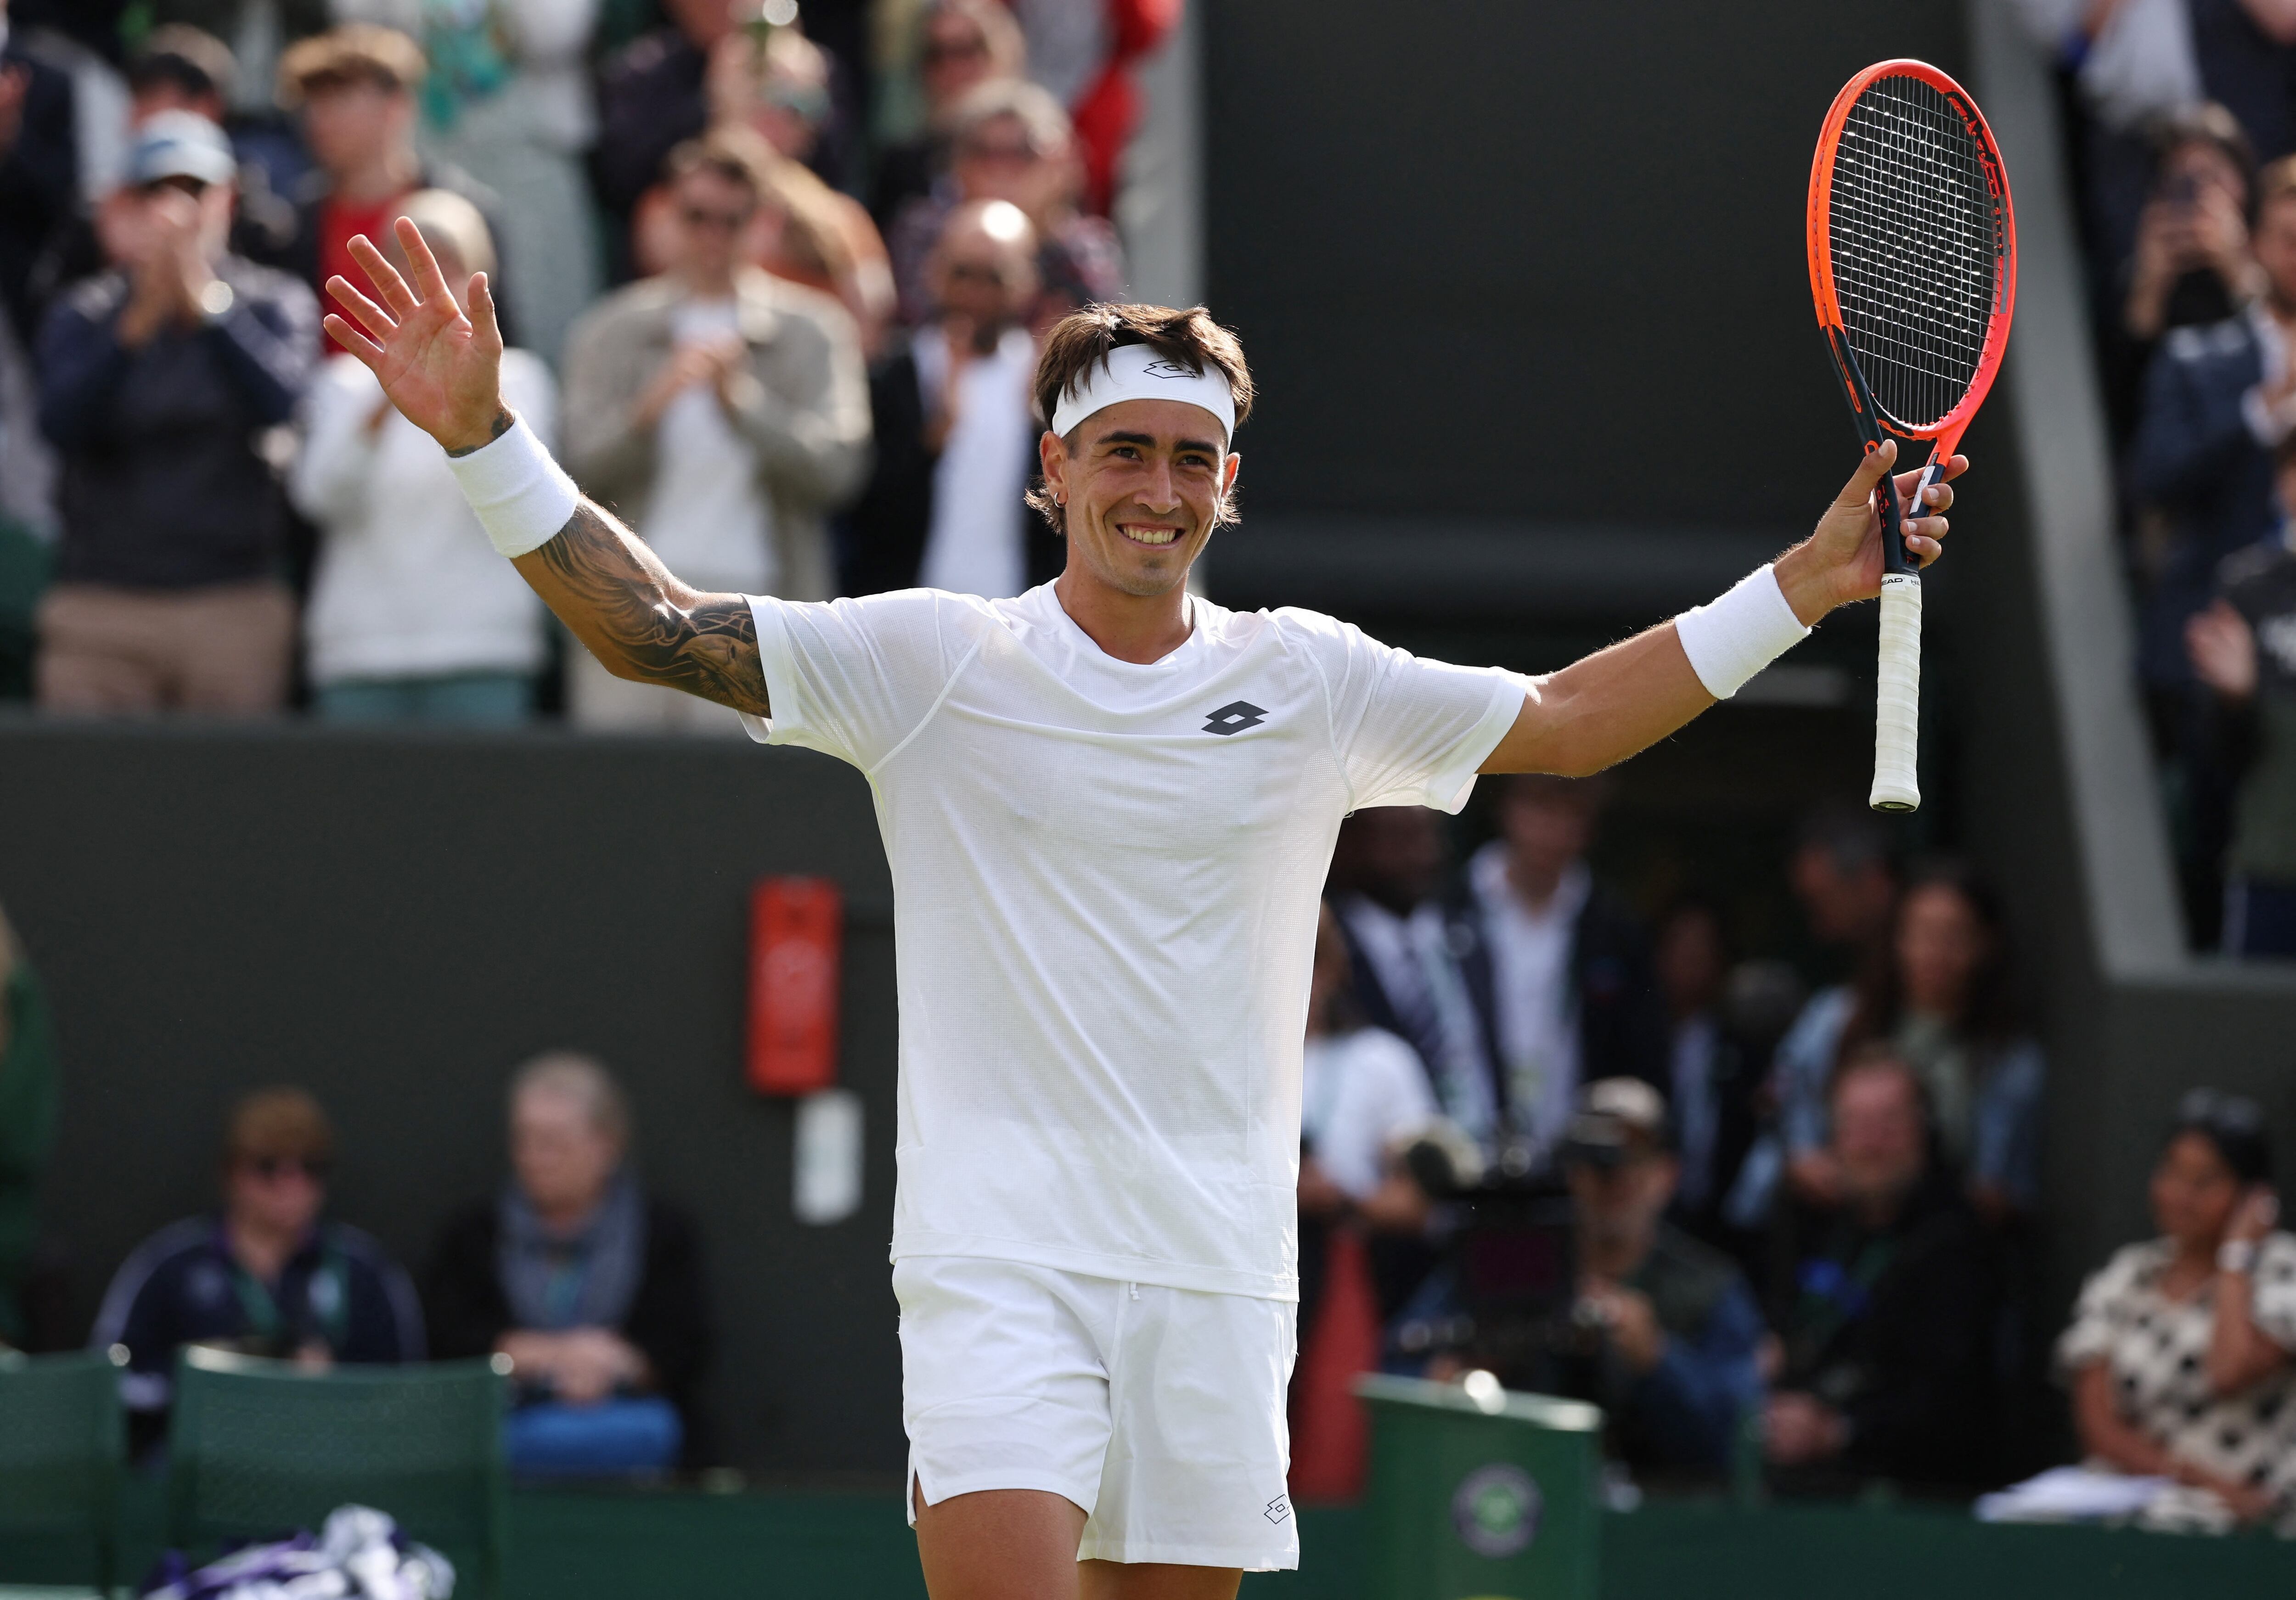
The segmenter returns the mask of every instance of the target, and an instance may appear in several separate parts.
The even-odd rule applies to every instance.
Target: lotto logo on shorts
[[[1289,1517],[1292,1512],[1287,1497],[1279,1496],[1267,1504],[1263,1514],[1271,1523],[1279,1524]]]
[[[1258,726],[1266,719],[1267,714],[1264,710],[1241,699],[1215,710],[1208,715],[1203,731],[1225,736]]]

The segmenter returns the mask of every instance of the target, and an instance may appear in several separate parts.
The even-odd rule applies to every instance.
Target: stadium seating
[[[60,1538],[85,1543],[91,1556],[85,1571],[102,1593],[109,1594],[118,1569],[117,1506],[126,1444],[115,1358],[104,1351],[34,1357],[0,1350],[0,1538]]]

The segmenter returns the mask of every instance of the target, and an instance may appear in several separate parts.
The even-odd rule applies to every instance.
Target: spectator
[[[1844,808],[1823,809],[1806,821],[1789,868],[1790,882],[1833,981],[1814,991],[1776,1049],[1772,1073],[1773,1093],[1779,1104],[1780,1132],[1752,1152],[1729,1203],[1733,1221],[1742,1227],[1758,1225],[1768,1213],[1781,1167],[1806,1197],[1824,1201],[1826,1173],[1821,1156],[1826,1139],[1823,1109],[1841,1038],[1856,1005],[1856,989],[1847,979],[1870,966],[1887,940],[1899,884],[1887,833],[1871,811]]]
[[[316,304],[308,288],[227,252],[235,163],[221,129],[188,111],[154,115],[139,131],[129,160],[135,202],[118,216],[128,266],[78,285],[52,310],[40,339],[43,425],[63,457],[63,530],[54,585],[41,604],[37,695],[44,708],[74,713],[185,710],[242,714],[277,710],[285,697],[293,624],[292,598],[276,577],[288,512],[258,435],[291,419],[317,352]]]
[[[415,146],[416,91],[425,82],[426,64],[421,48],[402,32],[365,23],[347,23],[294,45],[280,58],[279,94],[282,103],[299,111],[303,134],[317,168],[298,201],[298,221],[292,242],[273,264],[300,276],[323,296],[327,280],[339,275],[373,298],[380,294],[348,252],[353,236],[380,238],[406,197],[421,188],[445,188],[461,194],[488,215],[490,234],[504,236],[492,214],[498,198],[461,170],[443,162],[425,162]],[[507,294],[496,299],[506,339],[519,335],[518,306]],[[579,266],[551,262],[545,269],[579,273]]]
[[[1070,111],[1078,135],[1078,161],[1092,209],[1104,215],[1113,201],[1119,160],[1141,114],[1140,96],[1132,74],[1140,58],[1155,49],[1179,18],[1181,6],[1173,0],[1014,0],[1014,8],[1028,37],[1033,77]]]
[[[1496,815],[1500,836],[1477,852],[1467,868],[1470,902],[1480,932],[1464,960],[1472,991],[1488,994],[1511,1128],[1527,1147],[1534,1170],[1548,1163],[1570,1121],[1581,1082],[1628,1076],[1661,1086],[1669,1078],[1669,1022],[1644,930],[1616,893],[1598,882],[1585,859],[1603,794],[1597,781],[1521,775],[1501,780]]]
[[[2228,879],[2221,944],[2226,954],[2250,957],[2296,956],[2296,522],[2285,508],[2296,503],[2296,436],[2282,439],[2276,452],[2281,520],[2277,539],[2238,552],[2224,565],[2220,597],[2187,624],[2187,644],[2197,676],[2218,697],[2226,726],[2223,767],[2238,784],[2226,870]]]
[[[2249,219],[2255,168],[2254,148],[2234,118],[2221,106],[2206,103],[2164,122],[2158,130],[2152,196],[2140,215],[2121,312],[2122,329],[2141,349],[2172,327],[2213,324],[2233,315],[2257,288],[2255,266],[2249,254]]]
[[[1037,234],[1040,291],[1031,324],[1039,330],[1087,303],[1121,299],[1124,279],[1123,256],[1115,232],[1104,217],[1086,216],[1076,209],[1078,177],[1071,127],[1058,103],[1043,90],[1025,82],[991,81],[971,93],[954,113],[952,178],[949,191],[910,201],[897,217],[889,242],[903,317],[913,323],[923,320],[933,302],[926,268],[948,213],[962,201],[1005,200],[1027,214]]]
[[[618,507],[629,523],[686,581],[706,588],[826,599],[833,583],[824,517],[857,488],[867,462],[867,383],[851,321],[833,301],[738,263],[738,242],[759,204],[758,159],[750,145],[722,133],[678,147],[668,163],[682,242],[674,270],[618,291],[585,316],[570,338],[567,365],[566,464],[588,492]],[[721,708],[670,689],[617,680],[584,652],[574,660],[569,693],[576,719],[591,727],[739,732],[739,723]]]
[[[936,318],[903,341],[870,378],[875,452],[869,486],[850,513],[849,593],[868,594],[921,586],[995,598],[1012,596],[1058,573],[1061,543],[1023,502],[1036,470],[1040,429],[1030,396],[1037,347],[1026,322],[1037,292],[1034,230],[1018,209],[1004,201],[969,202],[953,212],[932,263]]]
[[[1731,964],[1720,909],[1710,901],[1686,897],[1662,919],[1654,946],[1654,968],[1670,1021],[1668,1086],[1678,1173],[1676,1187],[1678,1210],[1687,1217],[1710,1214],[1735,1175],[1732,1154],[1743,1155],[1742,1139],[1732,1152],[1724,1124],[1747,1121],[1753,1086],[1744,1048],[1727,1026],[1722,1003]]]
[[[1775,1233],[1769,1320],[1782,1340],[1782,1359],[1765,1420],[1766,1454],[1788,1488],[1824,1489],[1876,1478],[1922,1487],[1964,1487],[1985,1481],[1992,1473],[1993,1339],[1998,1288],[1991,1245],[1953,1177],[1939,1166],[1921,1078],[1885,1046],[1871,1044],[1847,1061],[1831,1087],[1831,1153],[1839,1177],[1837,1207],[1791,1206]]]
[[[4,915],[0,915],[0,1348],[27,1346],[29,1324],[23,1294],[36,1242],[36,1209],[40,1185],[55,1138],[58,1103],[56,1045],[45,996],[37,976],[18,946]]]
[[[610,218],[609,241],[616,280],[626,280],[639,271],[631,249],[636,215],[641,199],[660,178],[671,150],[703,133],[709,122],[708,68],[713,52],[736,31],[735,7],[726,0],[660,0],[667,24],[638,37],[613,56],[601,70],[599,94],[600,131],[591,157],[594,183]]]
[[[31,343],[46,308],[37,274],[55,236],[78,211],[80,182],[74,122],[74,85],[66,72],[26,53],[9,29],[6,0],[0,0],[0,302],[23,342]]]
[[[1558,1391],[1597,1401],[1606,1412],[1611,1452],[1638,1472],[1718,1474],[1729,1467],[1741,1422],[1760,1401],[1758,1351],[1765,1333],[1752,1293],[1734,1263],[1664,1221],[1681,1173],[1664,1103],[1657,1090],[1639,1079],[1612,1078],[1591,1082],[1578,1094],[1562,1160],[1571,1197],[1580,1283],[1572,1320],[1587,1344],[1560,1364]]]
[[[424,147],[434,160],[469,176],[496,199],[493,219],[505,270],[500,276],[501,295],[526,346],[547,360],[556,360],[570,325],[601,291],[597,217],[583,157],[597,130],[587,53],[599,0],[488,0],[488,4],[422,7],[424,38],[432,69],[422,80]]]
[[[1312,1325],[1323,1252],[1309,1249],[1308,1234],[1323,1241],[1333,1228],[1356,1223],[1371,1231],[1416,1238],[1429,1220],[1426,1197],[1395,1160],[1400,1142],[1425,1128],[1439,1114],[1415,1053],[1398,1036],[1364,1022],[1352,999],[1349,951],[1336,916],[1326,904],[1321,912],[1312,977],[1302,1076],[1302,1146],[1299,1203],[1302,1227],[1302,1325]]]
[[[2234,1522],[2290,1521],[2296,1512],[2296,1236],[2276,1229],[2268,1142],[2259,1109],[2249,1100],[2202,1088],[2187,1095],[2151,1178],[2150,1197],[2158,1238],[2125,1247],[2085,1284],[2057,1356],[2071,1384],[2076,1430],[2091,1465],[2172,1481],[2182,1488],[2147,1514],[2155,1521],[2221,1530]]]
[[[121,1391],[142,1438],[153,1438],[168,1401],[176,1351],[184,1344],[201,1344],[294,1361],[318,1370],[332,1365],[421,1361],[426,1356],[421,1309],[406,1276],[368,1235],[342,1223],[321,1220],[334,1146],[332,1128],[316,1100],[298,1088],[273,1088],[248,1095],[232,1111],[223,1153],[221,1213],[179,1221],[150,1237],[131,1254],[111,1280],[90,1335],[93,1349],[125,1344],[130,1356]]]
[[[1009,8],[998,0],[932,0],[918,13],[918,84],[922,94],[922,128],[912,137],[889,144],[879,154],[870,207],[880,225],[888,228],[908,201],[931,195],[947,178],[955,110],[973,89],[992,80],[1021,78],[1027,67],[1025,39]]]
[[[1368,1023],[1406,1039],[1418,1056],[1444,1116],[1489,1154],[1506,1144],[1504,1090],[1492,1050],[1487,954],[1482,1005],[1471,989],[1461,953],[1481,955],[1480,935],[1439,899],[1445,863],[1445,842],[1439,814],[1422,807],[1380,807],[1355,813],[1341,824],[1330,874],[1333,907],[1351,954],[1355,1000]],[[1517,1150],[1515,1165],[1527,1171],[1528,1151]]]
[[[692,1451],[694,1390],[710,1342],[696,1235],[682,1213],[646,1194],[627,1160],[629,1129],[626,1104],[606,1069],[588,1057],[557,1052],[530,1060],[512,1079],[509,1102],[512,1180],[497,1200],[472,1207],[447,1225],[429,1269],[427,1303],[441,1357],[508,1355],[521,1398],[506,1438],[512,1470],[539,1475],[609,1475],[668,1469]]]
[[[830,62],[822,49],[792,28],[779,28],[760,39],[746,30],[728,37],[713,51],[709,80],[712,127],[745,128],[758,135],[780,160],[768,163],[774,206],[783,220],[769,242],[751,246],[751,258],[776,275],[837,296],[856,321],[866,352],[874,354],[897,307],[886,247],[865,207],[824,181],[811,166],[830,109]]]
[[[2046,1071],[2039,1046],[2017,1022],[2005,927],[1997,897],[1964,867],[1940,863],[1915,874],[1898,902],[1890,946],[1873,961],[1858,984],[1856,1005],[1843,1032],[1841,1050],[1845,1057],[1867,1042],[1884,1041],[1919,1077],[1941,1155],[1966,1180],[1972,1202],[1988,1221],[2030,1214],[2039,1197],[2041,1100]],[[1810,1152],[1798,1168],[1803,1191],[1823,1202],[1841,1194],[1839,1161],[1822,1149]],[[1792,1120],[1803,1128],[1823,1125],[1822,1106],[1797,1107]]]
[[[233,235],[234,250],[257,260],[274,260],[291,248],[299,223],[293,200],[311,171],[309,157],[291,128],[273,108],[254,118],[233,110],[239,75],[233,52],[213,34],[186,24],[173,21],[153,29],[129,61],[127,72],[133,126],[163,111],[189,111],[226,128],[239,163],[239,195]]]
[[[319,716],[342,721],[406,720],[510,726],[527,718],[545,653],[542,604],[515,570],[494,552],[434,442],[397,412],[364,362],[340,353],[325,364],[306,402],[304,445],[288,481],[291,498],[324,530],[306,621],[308,672]],[[398,209],[420,227],[460,305],[473,272],[494,270],[493,247],[482,217],[466,200],[447,191],[426,189],[409,197]],[[501,381],[505,399],[546,443],[556,439],[556,390],[546,366],[528,351],[504,351]],[[387,226],[377,240],[403,274],[413,276],[394,233]]]

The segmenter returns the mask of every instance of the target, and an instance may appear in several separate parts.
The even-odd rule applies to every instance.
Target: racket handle
[[[1882,579],[1875,748],[1875,772],[1869,804],[1876,810],[1913,811],[1920,805],[1916,759],[1921,655],[1922,583],[1915,573],[1890,573]]]

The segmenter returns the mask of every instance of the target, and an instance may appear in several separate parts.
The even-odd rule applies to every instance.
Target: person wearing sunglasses
[[[878,155],[870,207],[881,227],[887,227],[907,201],[929,195],[947,174],[955,112],[967,95],[988,81],[1021,79],[1027,68],[1026,41],[1020,26],[1002,0],[935,0],[921,12],[916,45],[917,85],[922,103],[922,124],[912,137],[886,145]]]
[[[116,1272],[94,1323],[90,1346],[100,1350],[124,1344],[129,1355],[121,1389],[138,1445],[158,1439],[163,1429],[176,1350],[190,1343],[291,1360],[316,1370],[340,1363],[394,1363],[423,1360],[427,1344],[419,1301],[407,1275],[364,1231],[323,1218],[335,1142],[330,1122],[315,1098],[299,1088],[278,1087],[256,1092],[239,1102],[228,1120],[221,1162],[222,1208],[164,1227],[137,1248]]]
[[[2163,1481],[2164,1488],[2142,1515],[2146,1523],[2185,1530],[2223,1530],[2240,1522],[2296,1535],[2296,1236],[2279,1227],[2270,1139],[2260,1107],[2248,1098],[2202,1087],[2185,1095],[2151,1177],[2149,1195],[2157,1236],[2123,1248],[2083,1285],[2071,1325],[2058,1342],[2057,1362],[2071,1390],[2075,1426],[2091,1467]]]

